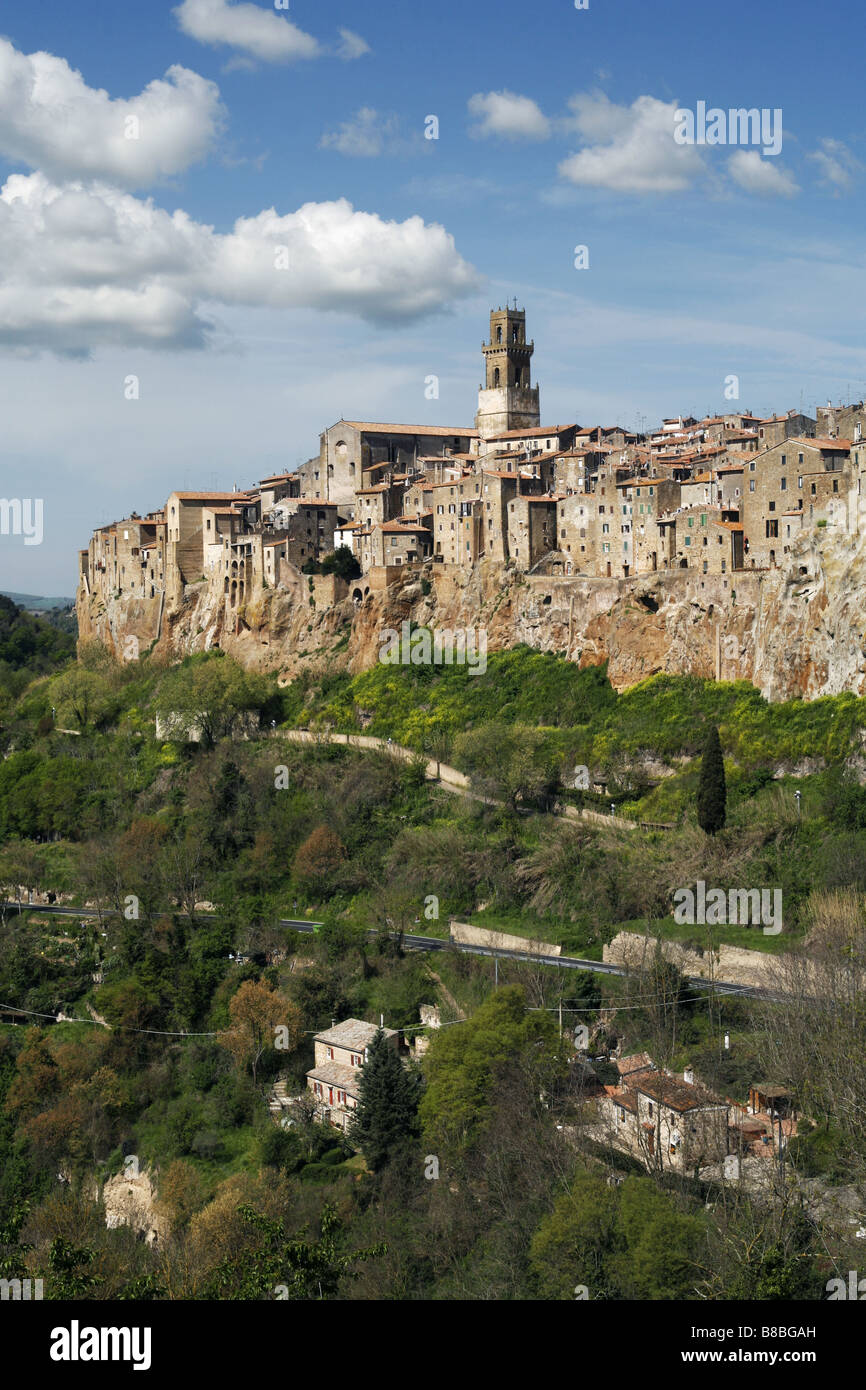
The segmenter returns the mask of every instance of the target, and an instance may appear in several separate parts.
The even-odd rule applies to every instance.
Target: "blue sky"
[[[161,504],[172,487],[231,487],[302,461],[316,451],[318,430],[340,417],[462,424],[473,420],[489,306],[514,295],[526,307],[545,422],[650,424],[671,413],[739,408],[765,413],[866,392],[866,352],[857,309],[866,288],[862,232],[866,146],[862,100],[843,37],[859,33],[862,9],[852,3],[731,3],[719,7],[595,0],[579,12],[570,0],[428,5],[292,1],[290,10],[218,0],[123,5],[114,0],[5,5],[0,27],[0,496],[44,499],[44,544],[0,535],[0,588],[72,593],[78,551],[95,525]],[[673,111],[707,107],[782,109],[784,144],[775,158],[756,147],[675,145]],[[737,407],[725,403],[724,382],[739,377]],[[575,269],[575,246],[589,247],[589,268]],[[438,375],[439,399],[425,399],[425,380]],[[425,140],[425,118],[438,118],[438,140]],[[125,399],[128,378],[138,378],[138,399]]]

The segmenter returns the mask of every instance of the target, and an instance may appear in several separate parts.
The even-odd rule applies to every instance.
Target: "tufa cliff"
[[[797,539],[783,568],[704,576],[692,570],[668,571],[619,580],[527,574],[488,560],[470,570],[433,563],[372,572],[351,583],[292,571],[288,583],[252,590],[246,604],[231,610],[206,582],[186,586],[179,604],[162,609],[161,599],[103,599],[80,590],[77,608],[80,638],[101,640],[123,658],[154,649],[170,660],[218,646],[249,668],[277,671],[286,683],[308,665],[359,672],[377,661],[384,628],[399,629],[404,619],[427,627],[485,629],[489,651],[521,644],[564,656],[583,667],[607,662],[611,682],[619,690],[657,673],[690,674],[711,679],[748,680],[771,700],[866,691],[866,538],[813,530]]]

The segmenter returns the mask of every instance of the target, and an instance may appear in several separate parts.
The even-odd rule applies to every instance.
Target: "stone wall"
[[[476,927],[469,924],[461,923],[452,920],[450,924],[450,937],[453,942],[463,945],[479,946],[496,951],[515,951],[544,956],[561,956],[561,946]]]
[[[661,941],[663,955],[686,975],[769,989],[774,982],[775,958],[765,953],[722,944],[711,958],[707,952],[686,948],[682,943],[674,941]],[[620,932],[603,951],[603,962],[637,968],[655,952],[657,938],[645,938],[634,933]],[[695,927],[696,936],[701,928]]]

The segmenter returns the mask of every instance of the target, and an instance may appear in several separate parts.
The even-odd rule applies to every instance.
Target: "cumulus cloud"
[[[762,158],[758,152],[739,150],[729,158],[727,167],[731,178],[746,192],[764,196],[776,196],[791,197],[799,191],[798,186],[790,173],[779,166],[775,160],[771,162]]]
[[[842,141],[830,138],[826,138],[821,141],[821,148],[807,157],[817,163],[821,172],[821,182],[839,192],[849,189],[858,175],[862,172],[862,164]]]
[[[54,184],[43,174],[12,175],[0,192],[0,344],[17,351],[49,350],[78,356],[104,345],[181,348],[204,346],[210,334],[209,304],[345,312],[373,322],[402,322],[435,312],[479,288],[476,273],[458,253],[450,233],[415,216],[398,223],[356,210],[347,200],[305,205],[289,215],[270,209],[237,221],[225,235],[179,211],[171,213],[105,184]]]
[[[677,102],[666,103],[649,96],[641,96],[630,106],[617,106],[604,94],[579,94],[569,102],[573,115],[569,124],[586,143],[582,149],[559,164],[559,174],[573,184],[603,188],[622,193],[672,193],[684,190],[703,169],[702,158],[696,146],[678,145],[673,138]]]
[[[81,74],[61,59],[43,51],[25,55],[0,37],[0,153],[8,160],[40,168],[58,180],[74,177],[106,179],[123,187],[143,187],[162,177],[177,174],[208,154],[226,117],[217,86],[189,69],[173,65],[162,79],[151,82],[136,98],[115,101],[103,90],[88,87]]]
[[[337,56],[346,61],[352,61],[372,52],[370,46],[361,36],[346,28],[339,28],[341,42],[337,50]]]
[[[303,31],[282,14],[248,3],[231,4],[226,0],[184,0],[173,12],[184,33],[200,42],[214,46],[225,45],[259,60],[267,62],[281,62],[319,57],[322,50],[317,40]]]
[[[319,143],[321,148],[332,148],[345,155],[359,157],[375,157],[395,148],[399,141],[399,121],[395,115],[381,113],[371,107],[362,107],[352,118],[335,129],[324,133]]]
[[[469,114],[475,118],[476,124],[470,128],[470,134],[477,138],[484,138],[496,136],[511,140],[546,140],[551,135],[551,124],[533,99],[504,90],[500,92],[478,93],[470,98],[468,104]]]

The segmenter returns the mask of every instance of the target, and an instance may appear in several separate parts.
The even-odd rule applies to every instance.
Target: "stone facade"
[[[317,1118],[345,1130],[358,1103],[359,1095],[358,1085],[361,1070],[367,1058],[369,1047],[378,1030],[375,1024],[349,1018],[314,1037],[314,1066],[307,1074],[307,1087],[315,1098]],[[399,1033],[391,1029],[383,1029],[388,1045],[399,1049]]]

